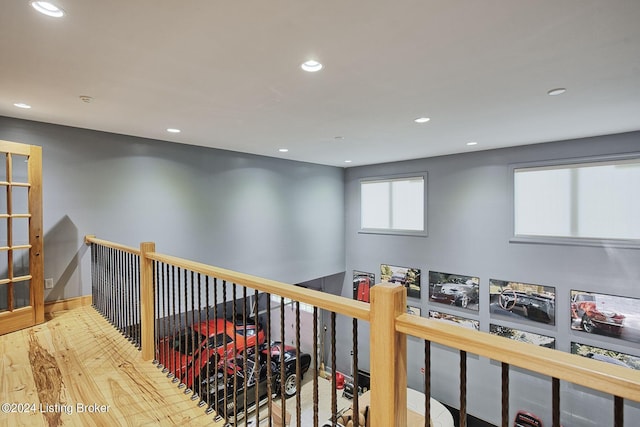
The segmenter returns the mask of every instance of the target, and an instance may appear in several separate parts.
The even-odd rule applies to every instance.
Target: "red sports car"
[[[240,353],[246,348],[252,348],[265,342],[265,333],[259,324],[249,320],[244,324],[224,319],[214,319],[207,322],[200,322],[174,336],[161,338],[158,345],[158,362],[178,379],[182,383],[191,388],[196,384],[201,376],[216,372],[222,360],[231,358]]]
[[[595,295],[584,293],[576,293],[572,298],[571,307],[572,321],[579,322],[582,329],[591,334],[597,330],[613,335],[618,336],[622,334],[625,315],[616,312],[610,311],[599,310],[596,303],[596,299]]]

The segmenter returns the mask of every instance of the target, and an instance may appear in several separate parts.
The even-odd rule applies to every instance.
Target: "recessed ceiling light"
[[[469,146],[473,146],[478,144],[478,142],[472,141],[470,142],[469,142],[465,145]]]
[[[352,163],[352,160],[346,160],[343,162],[348,163]]]
[[[34,9],[41,13],[51,17],[59,18],[65,15],[65,11],[52,3],[47,1],[32,1],[31,4]]]
[[[94,98],[90,96],[85,95],[81,95],[80,97],[79,95],[79,99],[85,103],[90,103],[92,102]]]
[[[550,96],[555,96],[563,94],[566,92],[566,88],[557,88],[550,90],[546,93]]]
[[[14,103],[13,105],[16,107],[24,109],[30,109],[31,107],[31,106],[25,103]]]
[[[180,133],[181,131],[180,129],[174,128],[166,128],[167,132],[174,133]]]
[[[287,148],[281,148],[280,147],[279,152],[285,153],[289,151]]]
[[[305,71],[310,72],[316,72],[322,69],[323,65],[317,61],[313,60],[309,60],[301,64],[301,68]]]
[[[430,118],[426,117],[421,117],[414,119],[414,122],[419,123],[425,123],[430,121]]]
[[[342,136],[334,136],[334,140],[342,140],[345,138]]]

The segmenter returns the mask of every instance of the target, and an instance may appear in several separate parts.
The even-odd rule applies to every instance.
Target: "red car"
[[[215,373],[223,360],[234,357],[242,352],[245,348],[249,349],[265,342],[265,333],[259,324],[249,320],[243,325],[241,321],[235,322],[224,319],[214,319],[207,322],[200,322],[176,335],[171,337],[164,337],[159,341],[158,350],[158,362],[175,376],[178,380],[189,388],[193,389],[193,384],[197,384],[201,376],[206,376],[207,371],[211,374]]]
[[[588,293],[577,293],[572,297],[571,308],[572,321],[579,322],[582,329],[589,333],[593,333],[597,330],[606,333],[617,336],[621,336],[623,329],[623,324],[625,317],[623,314],[611,311],[600,311],[597,306],[596,301],[596,296]]]

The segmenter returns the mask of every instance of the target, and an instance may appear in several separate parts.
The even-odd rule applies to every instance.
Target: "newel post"
[[[406,400],[407,374],[407,342],[406,335],[395,331],[395,318],[406,311],[406,291],[404,287],[398,285],[384,283],[371,287],[370,348],[371,390],[371,403],[370,410],[372,427],[405,427],[407,422],[407,405]]]
[[[152,360],[154,356],[154,327],[155,323],[154,314],[153,281],[153,261],[147,257],[147,253],[155,252],[155,243],[151,242],[143,242],[140,246],[140,305],[141,327],[141,348],[143,361]]]

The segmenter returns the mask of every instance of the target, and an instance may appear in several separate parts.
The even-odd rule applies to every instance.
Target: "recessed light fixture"
[[[315,60],[309,60],[301,64],[301,68],[305,71],[310,72],[316,72],[322,69],[323,65],[317,61]]]
[[[465,145],[470,146],[474,146],[478,144],[478,142],[472,141],[470,142],[469,142]]]
[[[25,103],[14,103],[13,105],[16,107],[24,109],[28,109],[32,108],[31,106]]]
[[[284,153],[288,152],[289,150],[286,148],[281,148],[277,151]]]
[[[94,98],[90,96],[84,95],[79,96],[79,98],[82,102],[86,103],[90,103],[92,102]]]
[[[547,94],[550,96],[555,96],[563,94],[566,92],[566,88],[556,88],[548,91]]]
[[[32,1],[30,5],[39,12],[48,16],[58,18],[63,17],[65,13],[63,9],[50,2],[46,1]]]
[[[344,163],[352,163],[352,160],[345,160]]]
[[[181,131],[180,129],[174,128],[167,128],[166,131],[172,133],[180,133]]]
[[[334,140],[342,140],[345,138],[342,136],[334,136]]]
[[[425,123],[430,121],[430,118],[426,117],[421,117],[414,119],[414,122],[419,123]]]

